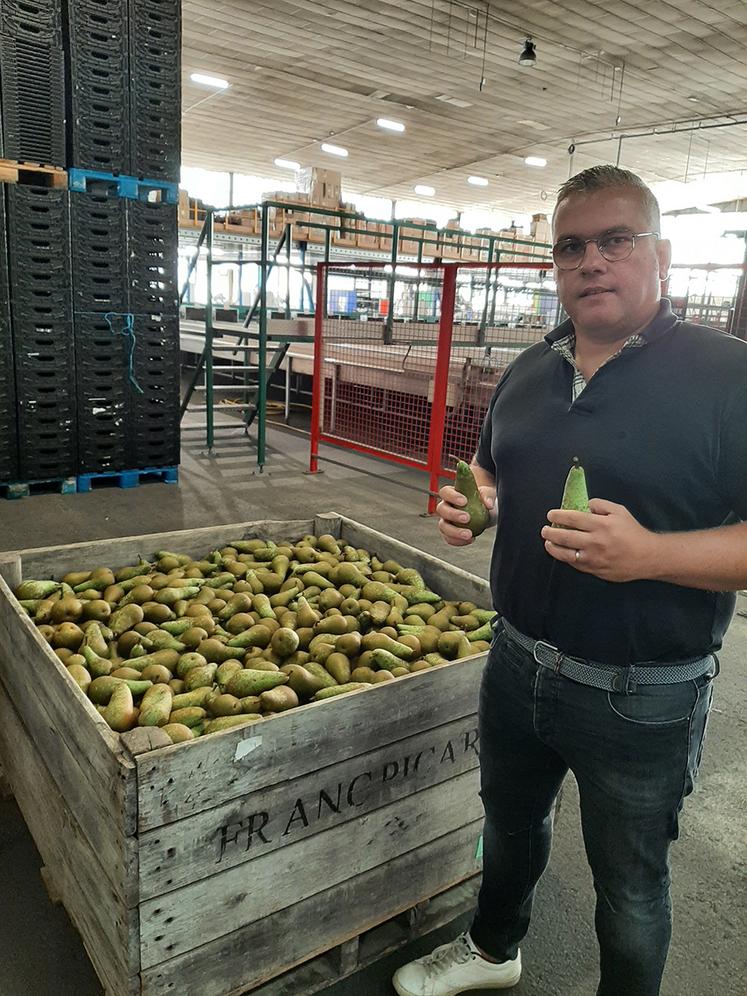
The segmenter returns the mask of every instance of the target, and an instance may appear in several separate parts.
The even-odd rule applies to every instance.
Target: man
[[[578,782],[584,843],[596,890],[596,928],[600,950],[599,996],[657,996],[671,936],[668,850],[678,833],[678,813],[697,773],[722,639],[735,608],[735,590],[747,586],[747,350],[742,341],[677,319],[659,292],[670,263],[670,245],[659,237],[659,206],[638,176],[612,166],[598,166],[574,176],[561,187],[553,219],[555,277],[569,320],[517,357],[500,380],[488,410],[472,467],[496,529],[491,568],[491,589],[498,617],[480,696],[481,786],[485,810],[483,882],[471,931],[395,973],[394,986],[400,996],[448,996],[472,989],[506,989],[517,983],[521,972],[519,944],[528,929],[535,887],[549,859],[554,799],[569,768]],[[472,542],[462,497],[451,486],[442,488],[439,527],[446,542],[457,547]],[[576,455],[587,473],[591,513],[558,509],[567,472]]]

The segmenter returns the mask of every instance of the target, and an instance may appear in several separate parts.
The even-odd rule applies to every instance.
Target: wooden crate
[[[58,576],[70,569],[107,564],[118,567],[163,547],[201,555],[241,535],[282,539],[326,532],[420,570],[428,583],[446,596],[490,605],[487,582],[332,512],[309,520],[240,524],[0,554],[0,761],[54,886],[76,926],[108,996],[221,996],[253,989],[480,871],[476,848],[483,824],[479,797],[476,711],[484,654],[382,684],[346,698],[310,704],[258,724],[137,755],[107,727],[9,591],[23,578]]]

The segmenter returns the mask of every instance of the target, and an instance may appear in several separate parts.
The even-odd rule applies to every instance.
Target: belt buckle
[[[553,667],[556,673],[559,671],[564,655],[557,647],[545,641],[541,640],[535,643],[532,653],[536,663],[545,666],[539,658],[537,654],[538,648],[543,647],[550,651],[554,655],[555,659]]]

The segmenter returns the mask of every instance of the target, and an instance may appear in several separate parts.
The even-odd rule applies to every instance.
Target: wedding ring
[[[581,551],[577,549],[575,552],[575,562],[579,562],[581,558]]]

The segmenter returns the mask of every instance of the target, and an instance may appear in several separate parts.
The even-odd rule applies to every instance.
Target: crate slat
[[[395,856],[386,863],[293,905],[247,925],[229,935],[196,947],[187,953],[142,972],[142,996],[226,996],[247,991],[346,940],[353,934],[369,929],[427,897],[478,872],[475,851],[482,824],[482,820],[469,823],[425,845]],[[351,924],[351,911],[359,911],[357,925]],[[331,971],[327,984],[336,981]]]
[[[477,716],[472,715],[391,743],[367,753],[358,754],[358,745],[349,745],[356,756],[249,795],[170,825],[166,833],[160,827],[140,835],[140,895],[142,902],[273,851],[393,803],[410,794],[437,785],[478,766]]]
[[[389,861],[392,853],[404,853],[453,831],[466,822],[478,820],[482,814],[476,772],[468,772],[440,785],[427,789],[350,822],[295,843],[204,880],[141,904],[141,961],[144,969],[186,952],[195,945],[195,910],[200,910],[199,942],[204,944],[240,928],[245,923],[272,915],[274,911],[311,897],[325,885],[332,887]],[[443,805],[446,794],[450,805]]]
[[[99,976],[115,996],[128,996],[137,992],[136,968],[128,963],[128,952],[138,949],[138,910],[127,911],[103,874],[98,856],[81,830],[69,805],[50,776],[45,763],[4,690],[0,685],[0,750],[13,792],[41,856],[51,875],[52,882],[80,934],[90,958]]]
[[[151,556],[156,549],[168,549],[200,556],[214,548],[227,545],[229,540],[250,536],[265,536],[269,539],[278,540],[302,535],[313,531],[313,520],[305,519],[285,522],[274,521],[233,524],[126,537],[23,550],[23,577],[48,578],[64,570],[82,569],[87,564],[118,566],[136,563],[141,553],[145,557]]]
[[[180,744],[138,757],[138,819],[140,832],[201,812],[227,800],[239,798],[279,781],[309,773],[349,757],[351,745],[341,737],[336,720],[340,706],[345,708],[345,729],[355,732],[357,750],[372,751],[400,738],[405,727],[429,729],[435,715],[444,723],[473,714],[476,704],[475,694],[484,661],[478,656],[377,685],[350,696],[344,704],[331,699],[312,703],[248,727],[241,727],[192,742],[185,751]]]
[[[127,905],[136,905],[136,847],[129,837],[135,825],[134,765],[125,756],[115,734],[111,731],[15,600],[4,580],[0,576],[0,646],[7,649],[0,656],[0,680],[43,755],[45,764],[99,858],[101,870]]]

